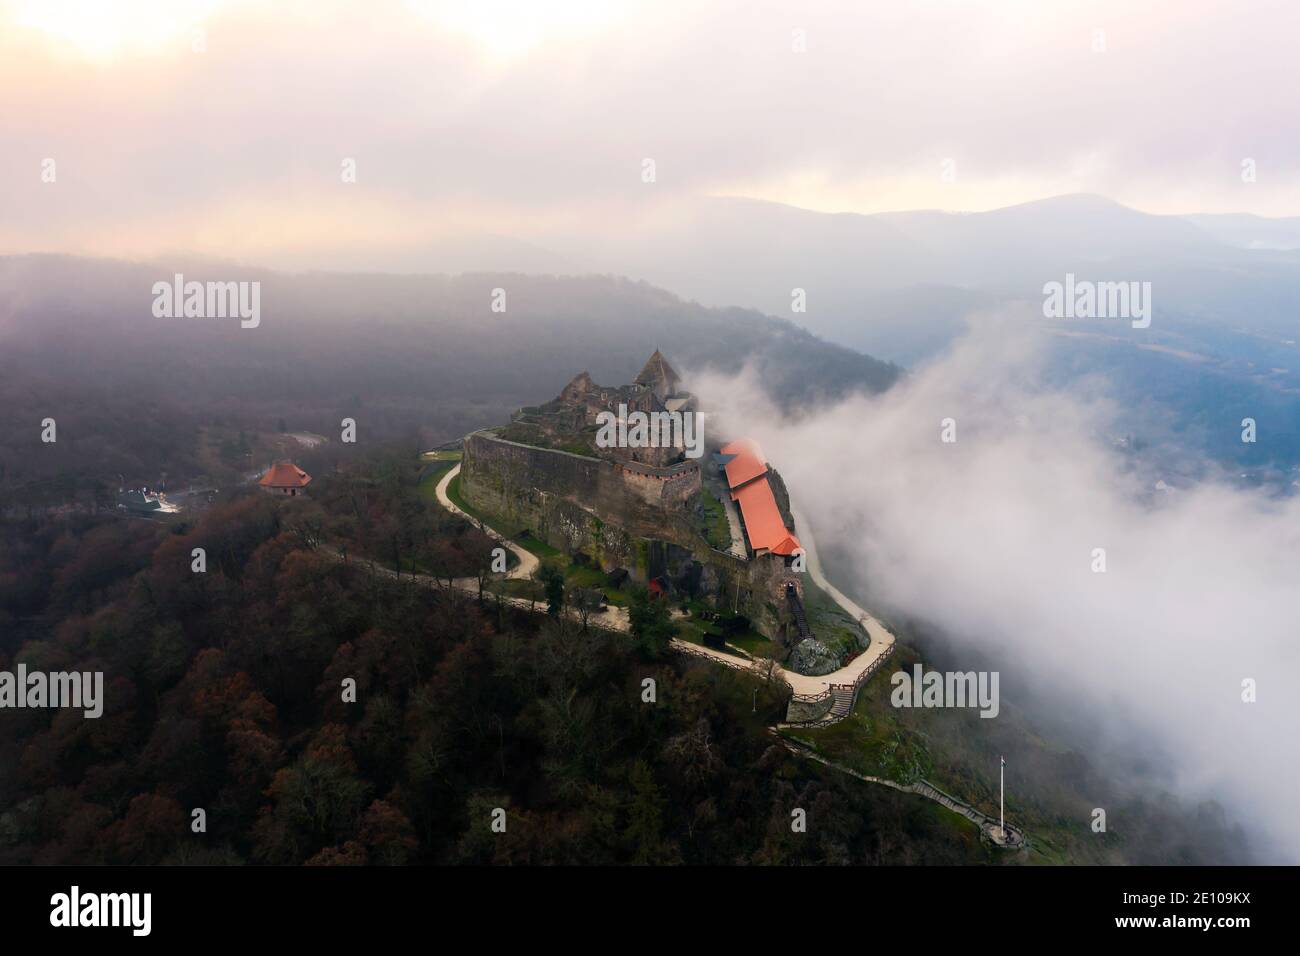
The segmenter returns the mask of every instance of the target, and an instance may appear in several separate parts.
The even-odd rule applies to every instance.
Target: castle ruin
[[[794,533],[784,486],[751,440],[722,445],[705,440],[710,453],[691,458],[681,442],[611,444],[600,441],[602,424],[635,418],[634,413],[699,415],[695,396],[680,389],[681,379],[657,349],[632,384],[614,387],[597,385],[585,371],[574,377],[553,401],[516,411],[509,424],[466,436],[460,481],[461,492],[471,505],[498,516],[568,554],[583,554],[607,572],[626,571],[632,580],[675,598],[698,599],[746,615],[761,634],[797,641],[810,635],[802,611],[801,548]],[[729,547],[719,547],[706,536],[707,514],[725,509],[733,538]]]

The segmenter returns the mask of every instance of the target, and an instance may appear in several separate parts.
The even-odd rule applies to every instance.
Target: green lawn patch
[[[750,631],[743,634],[727,638],[728,642],[741,648],[754,657],[772,658],[774,651],[774,647],[771,641],[757,632]]]
[[[454,466],[455,462],[450,460],[434,460],[427,464],[421,476],[418,490],[418,494],[424,499],[437,503],[436,489],[438,484],[450,468]]]
[[[674,619],[677,630],[677,636],[686,642],[706,647],[705,635],[714,633],[707,628],[710,622],[706,622],[690,618]],[[713,648],[744,661],[744,656],[730,647]]]
[[[570,564],[566,571],[565,576],[566,584],[572,587],[597,588],[602,589],[608,585],[608,578],[599,568],[589,564],[582,565],[576,564]]]
[[[688,620],[699,634],[706,634],[723,637],[728,643],[740,648],[752,656],[772,658],[774,651],[774,646],[770,640],[750,627],[736,632],[725,626],[726,621],[735,617],[728,609],[717,611],[710,605],[698,599],[688,601],[686,608],[691,616]],[[705,620],[705,614],[719,613],[719,619]]]
[[[714,496],[707,487],[700,491],[700,500],[703,513],[703,521],[700,530],[710,545],[716,549],[726,552],[731,546],[731,537],[730,526],[723,503]]]
[[[625,607],[629,605],[631,596],[627,591],[612,586],[607,574],[596,565],[571,563],[565,569],[565,582],[567,587],[592,588],[599,590],[605,595],[608,603],[615,606]]]
[[[472,505],[465,500],[462,494],[460,485],[461,475],[457,474],[447,485],[447,497],[458,508],[504,537],[514,540],[524,529],[515,523],[510,522],[506,518],[488,513]]]
[[[922,735],[903,726],[889,700],[890,684],[876,674],[864,687],[856,702],[854,712],[843,721],[828,727],[792,731],[790,736],[813,747],[819,754],[869,776],[876,776],[907,784],[931,775],[935,769]]]
[[[529,532],[525,531],[515,536],[514,542],[541,560],[552,559],[561,556],[562,552],[539,539]]]
[[[526,579],[496,579],[489,583],[488,589],[507,596],[535,600],[541,605],[545,604],[544,587],[538,582]]]
[[[842,660],[847,661],[864,649],[862,642],[864,636],[858,623],[838,605],[831,596],[823,591],[808,576],[803,579],[805,611],[814,636],[826,646],[840,654]]]

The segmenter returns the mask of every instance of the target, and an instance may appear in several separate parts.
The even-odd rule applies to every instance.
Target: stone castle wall
[[[606,569],[625,568],[641,585],[659,575],[693,582],[690,589],[728,608],[738,603],[760,632],[772,637],[788,623],[783,590],[785,581],[792,579],[778,556],[748,560],[710,548],[697,531],[690,512],[691,500],[702,488],[698,461],[665,468],[594,458],[507,441],[484,431],[466,437],[460,476],[460,492],[470,504],[527,529],[546,543],[571,553],[582,551]]]
[[[604,568],[625,567],[639,580],[647,580],[651,569],[642,539],[656,539],[692,549],[696,537],[687,505],[702,486],[698,462],[663,468],[599,459],[507,441],[483,431],[466,437],[460,482],[461,492],[470,503],[522,525],[550,545],[570,551],[581,550],[599,561]]]

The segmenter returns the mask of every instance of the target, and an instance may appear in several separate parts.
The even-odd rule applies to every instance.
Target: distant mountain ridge
[[[730,303],[789,318],[823,338],[910,367],[935,359],[985,314],[1011,315],[1019,320],[1010,334],[1048,334],[1053,377],[1062,385],[1098,373],[1112,380],[1116,399],[1129,407],[1153,401],[1167,407],[1190,448],[1204,446],[1214,457],[1248,466],[1265,458],[1286,469],[1300,462],[1300,251],[1300,218],[1153,215],[1095,195],[1074,193],[974,214],[920,210],[874,214],[822,213],[749,198],[718,198],[696,201],[678,222],[654,228],[627,228],[594,244],[558,237],[542,240],[573,259],[655,283],[705,304]],[[1151,283],[1152,325],[1139,334],[1103,320],[1053,321],[1042,316],[1045,285],[1071,275],[1091,281]],[[1243,446],[1227,423],[1262,415],[1271,421],[1269,445]],[[805,310],[795,312],[796,290]]]
[[[958,213],[924,210],[870,214],[816,212],[767,201],[738,198],[708,198],[695,203],[680,224],[605,238],[593,246],[559,236],[548,241],[576,261],[653,282],[706,303],[728,302],[788,315],[791,287],[809,289],[809,323],[820,332],[814,298],[823,310],[852,294],[862,297],[919,284],[1009,293],[1036,289],[1061,270],[1102,264],[1118,268],[1166,268],[1174,264],[1259,267],[1270,262],[1247,251],[1252,230],[1279,243],[1300,234],[1300,220],[1146,214],[1093,194],[1070,194],[984,212]],[[1283,257],[1280,264],[1295,268],[1300,258]]]
[[[775,400],[792,406],[861,389],[881,391],[898,379],[899,367],[821,340],[790,322],[742,309],[708,309],[642,282],[605,276],[561,277],[479,272],[453,276],[314,273],[285,274],[224,263],[181,261],[135,263],[56,256],[0,257],[0,488],[39,476],[93,470],[99,475],[186,468],[181,459],[196,423],[252,431],[303,431],[336,436],[344,417],[354,418],[367,441],[410,437],[425,448],[510,419],[510,413],[587,368],[597,380],[629,381],[637,374],[646,355],[661,347],[685,376],[712,368],[731,373],[751,363]],[[241,328],[240,318],[158,318],[152,312],[154,282],[171,282],[178,271],[189,281],[260,281],[261,322],[257,328]],[[30,425],[50,416],[58,421],[58,443],[42,448]],[[502,290],[505,312],[493,312],[496,290]]]

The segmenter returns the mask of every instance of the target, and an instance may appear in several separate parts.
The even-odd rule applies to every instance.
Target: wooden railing
[[[753,661],[738,656],[733,659],[721,652],[717,655],[709,653],[684,640],[678,639],[673,642],[674,649],[687,654],[703,658],[711,662],[719,663],[732,668],[756,673],[754,670]]]
[[[834,698],[829,689],[820,694],[812,695],[792,695],[787,711],[786,723],[802,725],[819,723],[825,720],[834,704]],[[790,710],[796,707],[803,709],[804,716],[791,719]]]
[[[816,717],[791,720],[787,718],[787,723],[799,725],[820,724],[828,725],[836,723],[848,716],[856,702],[856,697],[863,685],[883,664],[893,654],[896,644],[891,644],[883,653],[858,675],[852,683],[828,685],[824,691],[814,695],[793,695],[791,700],[806,706],[813,706],[825,701],[830,701],[826,711]],[[834,715],[830,713],[834,705],[835,690],[850,691],[850,701],[848,709],[843,713]]]

